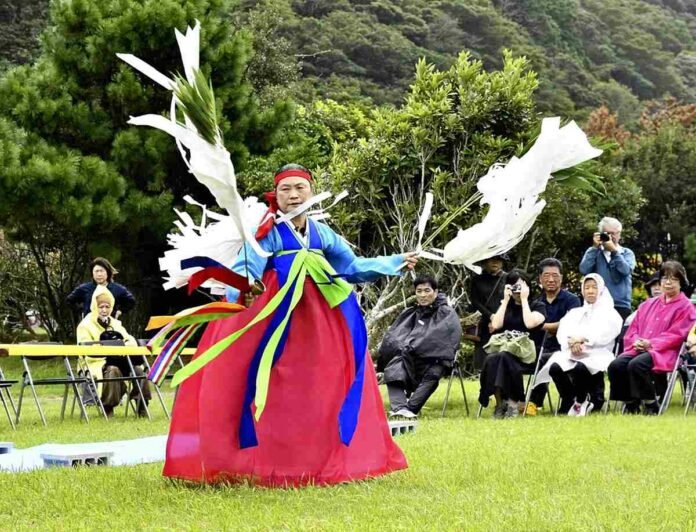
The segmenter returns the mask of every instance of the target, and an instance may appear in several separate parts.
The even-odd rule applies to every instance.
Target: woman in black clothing
[[[487,407],[491,395],[495,395],[496,403],[494,418],[513,417],[518,415],[519,402],[524,400],[523,370],[534,368],[534,363],[526,364],[509,352],[503,351],[489,354],[486,358],[480,377],[481,386],[479,400],[482,406]],[[503,298],[497,311],[491,317],[491,324],[495,332],[514,331],[521,333],[527,333],[534,343],[537,354],[543,338],[542,326],[546,318],[544,304],[539,301],[529,302],[529,280],[523,271],[515,269],[508,274]]]

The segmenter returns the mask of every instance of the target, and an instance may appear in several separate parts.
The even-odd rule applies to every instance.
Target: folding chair
[[[690,409],[696,409],[696,405],[694,402],[694,398],[696,387],[696,364],[690,363],[687,352],[686,359],[680,368],[686,372],[686,388],[684,392],[684,402],[685,406],[684,411],[684,416],[686,417]]]
[[[686,361],[686,355],[687,351],[686,342],[684,342],[676,359],[673,370],[669,375],[666,391],[661,399],[658,415],[662,415],[668,408],[676,385],[676,382],[679,378],[679,370]]]
[[[458,379],[461,387],[467,418],[470,414],[469,407],[464,384],[461,368],[459,361],[459,352],[456,352],[450,373],[441,416],[444,417],[448,403],[452,382],[456,375]]]
[[[534,371],[531,373],[523,371],[523,375],[528,375],[525,393],[525,398],[524,409],[522,415],[524,417],[526,416],[527,408],[530,401],[531,395],[536,383],[537,376],[541,368],[540,364],[545,351],[544,345],[547,338],[548,333],[545,331],[542,341],[540,350],[537,357]],[[550,411],[557,413],[558,407],[554,409],[549,389],[544,397],[548,400]]]
[[[84,377],[76,376],[73,371],[68,356],[62,357],[66,372],[66,377],[34,379],[31,373],[29,362],[31,360],[43,360],[57,358],[52,356],[44,357],[36,357],[22,356],[22,361],[24,370],[22,375],[19,398],[16,413],[15,423],[19,424],[25,388],[29,385],[43,425],[47,427],[47,422],[36,391],[36,386],[51,385],[64,385],[64,391],[61,409],[61,421],[63,421],[68,398],[68,390],[72,389],[74,399],[77,399],[80,405],[81,414],[81,418],[88,422],[89,420],[86,410],[83,405],[79,389],[79,385],[84,384],[88,380]],[[41,342],[42,345],[63,345],[56,342]],[[37,342],[29,342],[33,345]]]
[[[141,382],[147,379],[146,375],[139,376],[136,372],[130,356],[124,356],[129,368],[129,375],[125,375],[120,377],[109,377],[95,378],[90,369],[85,357],[79,357],[80,370],[86,377],[95,390],[98,390],[98,384],[110,382],[125,382],[127,385],[125,412],[125,416],[128,416],[129,407],[132,407],[134,412],[138,412],[141,406],[145,412],[150,421],[151,417],[143,392]],[[125,346],[123,340],[101,340],[103,341],[84,342],[80,345],[119,346]],[[104,418],[108,419],[104,406],[98,393],[95,393],[95,400]],[[132,391],[137,388],[137,401],[132,396]],[[135,405],[131,404],[135,401]]]
[[[13,430],[16,430],[14,418],[17,414],[17,409],[9,389],[15,384],[19,382],[18,380],[7,380],[1,368],[0,369],[0,401],[3,407],[9,422]],[[12,413],[10,412],[10,408],[12,409]]]

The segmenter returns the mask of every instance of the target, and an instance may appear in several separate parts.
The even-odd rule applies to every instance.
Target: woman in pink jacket
[[[662,294],[647,300],[640,305],[634,319],[624,337],[624,345],[628,348],[608,366],[608,373],[611,386],[610,399],[625,402],[625,413],[638,413],[642,402],[644,414],[654,415],[660,412],[653,378],[655,373],[664,374],[672,371],[681,346],[685,340],[690,328],[696,319],[696,308],[683,293],[689,284],[684,267],[678,261],[667,261],[661,266],[659,274]]]

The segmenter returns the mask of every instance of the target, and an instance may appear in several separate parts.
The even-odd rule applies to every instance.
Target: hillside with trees
[[[653,271],[660,257],[680,257],[696,268],[696,231],[692,219],[696,173],[696,45],[696,6],[687,1],[421,0],[70,0],[0,0],[0,253],[0,314],[20,315],[31,306],[52,319],[54,337],[71,339],[73,320],[64,297],[84,275],[91,256],[108,254],[140,302],[128,325],[136,332],[152,312],[169,312],[193,302],[180,291],[163,294],[157,259],[164,251],[176,208],[197,212],[181,203],[185,193],[212,206],[212,196],[190,176],[172,140],[160,132],[128,126],[128,116],[148,112],[167,113],[169,95],[116,59],[116,52],[131,52],[168,73],[181,68],[172,29],[202,21],[201,63],[214,84],[222,131],[244,195],[259,195],[270,187],[272,171],[290,161],[303,163],[313,171],[321,190],[351,189],[351,200],[334,208],[331,222],[365,254],[401,252],[414,246],[413,223],[421,207],[423,187],[436,193],[436,205],[431,224],[436,248],[483,216],[485,208],[473,200],[476,182],[490,165],[524,153],[538,132],[540,117],[552,114],[579,121],[605,151],[602,158],[566,175],[558,174],[544,195],[548,204],[534,229],[512,252],[515,263],[531,270],[540,257],[557,256],[568,265],[569,280],[600,216],[613,215],[624,221],[627,241],[642,259],[636,282]],[[384,295],[403,300],[394,283],[364,290],[365,309],[391,308]],[[428,268],[461,291],[467,270],[425,263]],[[371,326],[380,312],[367,316]]]

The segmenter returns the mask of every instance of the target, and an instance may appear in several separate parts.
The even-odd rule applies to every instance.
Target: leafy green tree
[[[253,56],[250,33],[233,31],[231,14],[234,4],[227,0],[75,0],[52,4],[51,24],[44,36],[45,46],[35,65],[13,68],[0,79],[0,156],[5,162],[0,169],[0,224],[11,237],[37,247],[35,259],[63,250],[66,239],[75,244],[78,276],[90,255],[101,251],[119,262],[125,280],[139,295],[146,313],[153,298],[162,304],[156,263],[171,223],[172,201],[187,193],[212,204],[209,193],[189,175],[173,142],[164,133],[127,125],[128,116],[153,112],[168,113],[170,95],[117,59],[116,52],[131,52],[165,72],[179,72],[181,64],[173,30],[202,22],[201,65],[211,75],[220,114],[220,126],[236,166],[242,169],[251,154],[270,152],[282,139],[283,126],[292,118],[291,103],[281,98],[263,107],[246,73]],[[56,307],[63,303],[65,286],[51,298]],[[46,292],[51,281],[44,279]],[[62,335],[71,336],[64,326]]]

